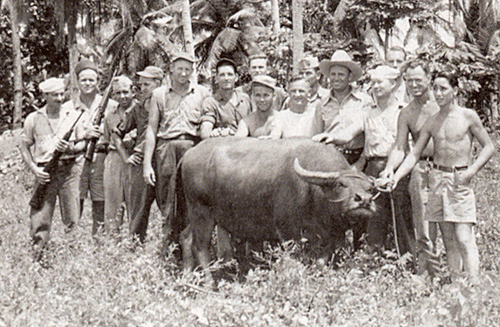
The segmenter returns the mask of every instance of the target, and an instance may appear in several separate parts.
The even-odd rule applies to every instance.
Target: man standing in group
[[[92,215],[93,219],[92,234],[95,235],[99,229],[103,227],[104,223],[104,188],[103,184],[104,162],[107,152],[107,148],[101,136],[103,131],[103,125],[98,126],[93,124],[93,121],[98,112],[98,108],[102,98],[98,93],[98,86],[99,80],[98,69],[95,63],[87,60],[83,60],[76,65],[75,70],[79,92],[78,96],[73,100],[66,102],[63,106],[63,110],[83,110],[84,113],[77,129],[78,135],[78,139],[84,139],[88,140],[99,138],[96,145],[95,152],[92,159],[88,160],[82,155],[76,160],[81,170],[80,181],[80,216],[83,211],[84,200],[89,192],[92,200]],[[110,99],[105,111],[114,110],[118,104],[114,100]]]
[[[406,65],[404,76],[408,91],[413,99],[406,108],[402,110],[398,120],[398,126],[396,142],[394,147],[390,154],[386,167],[380,174],[381,179],[392,179],[394,171],[404,160],[409,141],[410,134],[414,141],[418,140],[422,127],[428,118],[436,114],[439,108],[430,89],[430,73],[428,64],[421,60],[412,60]],[[429,195],[429,175],[431,168],[433,149],[433,143],[429,142],[412,172],[409,186],[413,215],[413,222],[416,234],[417,250],[418,270],[421,274],[427,269],[431,275],[436,271],[431,259],[436,256],[435,249],[435,243],[437,235],[437,223],[424,221],[425,210]]]
[[[140,105],[135,105],[127,114],[124,120],[113,131],[112,137],[117,149],[126,165],[125,170],[125,200],[130,223],[130,233],[133,237],[137,237],[142,244],[145,240],[151,206],[155,199],[154,187],[146,183],[143,176],[143,168],[144,148],[146,129],[148,125],[148,113],[147,108],[150,107],[152,91],[159,87],[164,76],[163,70],[154,66],[148,66],[143,71],[136,73],[139,77],[140,94],[139,97]],[[123,140],[132,130],[136,130],[136,137],[132,152],[125,145]]]
[[[326,141],[327,143],[336,142],[328,136],[332,133],[338,133],[363,120],[364,115],[367,107],[372,101],[369,95],[353,88],[350,83],[357,81],[364,74],[360,65],[352,60],[347,52],[338,49],[333,55],[330,60],[325,60],[321,62],[319,66],[322,74],[330,79],[331,88],[329,96],[322,99],[316,108],[313,129],[317,134],[312,139],[318,142]],[[364,140],[364,134],[360,133],[344,144],[336,144],[351,165],[358,160],[363,150]]]
[[[112,85],[113,97],[119,104],[115,109],[107,112],[104,118],[104,141],[108,148],[108,153],[105,159],[103,179],[104,186],[105,208],[105,225],[107,234],[112,235],[116,235],[119,231],[120,227],[123,223],[125,194],[125,161],[123,160],[111,135],[114,129],[119,125],[121,121],[125,120],[129,112],[139,105],[133,98],[133,82],[129,77],[122,75],[112,79]],[[132,141],[128,139],[128,142],[121,144],[130,151],[132,146]]]
[[[269,62],[267,56],[264,54],[260,53],[249,56],[249,65],[248,72],[252,80],[254,80],[256,76],[264,75],[268,75],[270,71]],[[283,88],[276,86],[275,90],[273,102],[273,110],[280,111],[284,102],[286,101],[287,95]],[[241,91],[245,92],[249,96],[251,96],[251,82],[236,88],[237,91]],[[252,101],[252,108],[256,107]]]
[[[363,171],[368,175],[377,178],[386,165],[388,157],[396,141],[397,123],[401,107],[394,95],[396,80],[400,74],[397,69],[383,65],[369,71],[375,103],[370,106],[364,117],[344,130],[340,130],[330,134],[328,139],[337,144],[346,143],[364,132],[366,137],[362,156],[354,165],[358,170]],[[392,195],[383,194],[376,199],[378,211],[372,218],[368,220],[366,228],[368,245],[377,250],[382,249],[385,244],[388,228],[391,223],[391,207],[394,207],[395,229],[397,233],[396,245],[402,255],[407,252],[414,254],[414,233],[411,216],[411,203],[409,199],[407,179],[394,190]],[[391,195],[395,206],[390,205]]]
[[[319,62],[317,57],[309,56],[302,59],[298,62],[299,75],[308,81],[310,85],[310,89],[309,100],[314,106],[321,101],[321,99],[328,97],[330,93],[328,89],[323,88],[320,84],[321,75],[319,67]]]
[[[65,84],[63,79],[55,78],[49,78],[38,86],[44,94],[47,103],[43,108],[28,115],[25,122],[20,144],[20,148],[22,156],[29,169],[33,172],[36,178],[37,184],[48,184],[42,207],[38,210],[31,207],[30,216],[31,223],[30,234],[32,240],[35,260],[39,260],[48,240],[57,197],[58,197],[62,220],[65,226],[69,230],[76,224],[79,218],[79,197],[78,190],[79,170],[76,163],[76,156],[84,150],[84,142],[75,142],[73,136],[68,142],[61,138],[68,132],[79,117],[79,112],[71,109],[61,109],[61,105],[64,99]],[[43,171],[44,167],[51,158],[55,150],[62,153],[55,169],[51,174]]]
[[[157,204],[163,214],[166,214],[166,205],[170,178],[174,172],[179,161],[183,154],[200,140],[198,128],[202,112],[202,102],[210,94],[209,90],[200,85],[194,85],[190,83],[190,77],[193,72],[194,59],[191,55],[184,53],[178,53],[172,57],[170,70],[171,86],[163,86],[153,91],[151,103],[148,109],[149,113],[149,120],[146,132],[143,168],[143,175],[147,184],[155,187]]]
[[[235,91],[234,87],[237,80],[237,68],[235,63],[228,59],[222,59],[215,65],[216,72],[215,81],[217,88],[217,92],[212,96],[206,98],[203,102],[203,114],[201,121],[200,133],[202,139],[213,137],[234,135],[241,120],[250,114],[251,110],[250,98],[246,93],[239,91]]]
[[[386,64],[391,67],[398,69],[401,73],[397,80],[396,88],[394,93],[396,98],[401,105],[405,106],[409,103],[410,99],[403,76],[403,68],[406,62],[406,51],[401,47],[397,46],[393,46],[388,49],[386,56]]]

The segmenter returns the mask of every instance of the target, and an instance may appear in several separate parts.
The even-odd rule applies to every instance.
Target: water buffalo
[[[185,153],[176,176],[178,193],[185,198],[185,209],[178,212],[174,224],[188,226],[184,232],[181,243],[185,268],[194,268],[193,252],[202,267],[207,267],[210,261],[211,235],[215,225],[230,233],[232,237],[253,243],[265,241],[301,240],[306,239],[312,248],[320,248],[325,250],[326,255],[331,255],[334,249],[344,241],[345,232],[356,219],[365,220],[375,212],[375,205],[372,200],[372,183],[367,176],[352,169],[343,156],[334,146],[317,143],[305,138],[295,138],[275,140],[262,140],[250,138],[226,137],[205,140]]]

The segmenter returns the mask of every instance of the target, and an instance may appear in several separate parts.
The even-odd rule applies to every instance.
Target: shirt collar
[[[351,87],[351,89],[347,96],[345,97],[343,101],[344,101],[350,97],[352,97],[360,101],[362,100],[362,98],[358,91]],[[329,95],[322,100],[322,105],[326,105],[327,104],[331,101],[335,101],[340,102],[333,96],[332,91],[333,90],[330,90]]]
[[[187,95],[195,92],[195,85],[194,85],[191,83],[189,83],[189,88],[188,92],[185,93],[185,95]],[[179,94],[173,90],[172,86],[170,86],[168,90],[169,93],[173,92],[174,93]]]

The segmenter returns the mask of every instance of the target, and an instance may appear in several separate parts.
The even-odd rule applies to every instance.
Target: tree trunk
[[[294,75],[298,73],[298,64],[299,60],[303,58],[304,47],[303,46],[304,41],[303,34],[303,0],[293,0],[292,9],[293,31],[293,73]]]
[[[189,0],[182,0],[182,21],[184,37],[185,51],[195,57],[194,48],[193,34],[192,29],[192,25],[190,11],[190,5]],[[193,76],[194,81],[197,81],[197,76],[194,71]]]
[[[273,33],[279,33],[281,28],[280,27],[279,5],[278,0],[271,0],[272,19],[273,23]]]
[[[67,22],[68,32],[68,37],[67,44],[69,51],[69,61],[70,83],[70,93],[73,98],[77,96],[78,92],[77,81],[77,77],[75,73],[75,67],[79,60],[77,47],[76,28],[78,14],[77,7],[73,1],[66,1],[64,5],[69,7],[66,8],[69,18]]]
[[[9,0],[5,3],[7,4],[10,15],[12,34],[12,40],[14,75],[14,105],[12,121],[12,129],[20,128],[22,124],[22,102],[23,90],[22,71],[21,48],[20,41],[18,17],[18,13],[16,4],[13,0]]]

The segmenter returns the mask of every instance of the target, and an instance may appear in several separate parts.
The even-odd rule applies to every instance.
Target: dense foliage
[[[42,105],[40,95],[37,84],[47,77],[63,75],[68,72],[68,50],[57,47],[57,31],[54,24],[55,14],[50,0],[39,0],[29,3],[27,15],[27,20],[22,31],[21,44],[23,67],[23,112],[24,116]],[[8,15],[0,15],[0,51],[3,55],[0,65],[0,132],[9,127],[12,118],[13,102],[13,91],[12,47],[10,22]]]

